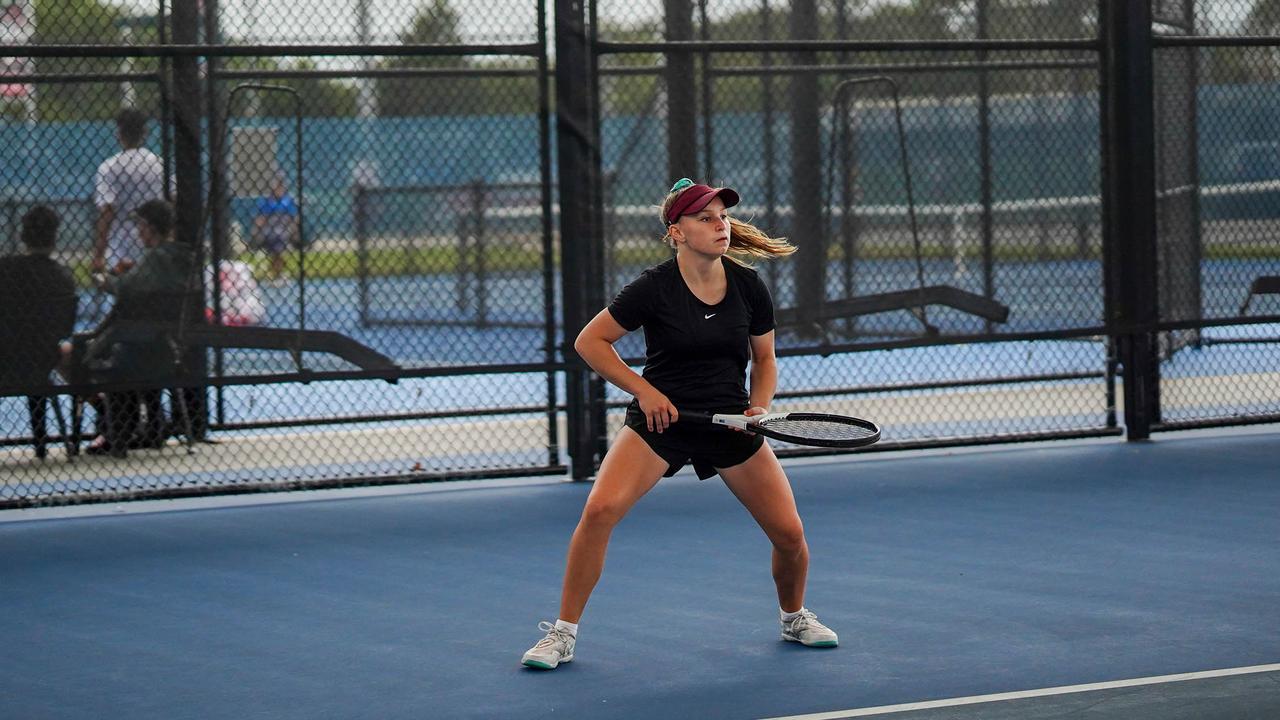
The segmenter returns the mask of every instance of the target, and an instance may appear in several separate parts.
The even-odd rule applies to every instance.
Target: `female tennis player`
[[[524,666],[550,670],[574,658],[578,621],[602,571],[611,531],[637,501],[660,481],[690,462],[701,480],[718,473],[772,542],[772,571],[780,604],[782,639],[814,647],[836,647],[838,636],[803,605],[808,563],[808,547],[789,481],[764,437],[707,424],[679,423],[680,409],[760,415],[766,413],[776,388],[777,371],[774,347],[774,313],[770,294],[756,272],[734,258],[776,258],[794,253],[795,247],[727,214],[740,198],[734,189],[697,184],[686,178],[676,183],[660,207],[666,242],[674,248],[676,257],[646,270],[581,330],[574,347],[594,371],[635,397],[626,412],[625,425],[606,454],[570,542],[557,622],[538,624],[547,635],[522,656]],[[647,359],[641,376],[622,361],[613,345],[625,334],[644,327]],[[752,369],[749,392],[745,382],[748,363]]]

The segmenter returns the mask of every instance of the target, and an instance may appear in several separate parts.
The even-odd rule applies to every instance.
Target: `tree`
[[[1223,57],[1219,64],[1233,66],[1237,80],[1254,81],[1260,80],[1273,81],[1280,77],[1280,53],[1274,48],[1242,48],[1231,51],[1225,48],[1218,48],[1218,54]],[[1270,36],[1280,33],[1280,0],[1258,0],[1246,17],[1242,27],[1242,34],[1252,36]]]
[[[1246,17],[1242,27],[1242,34],[1250,36],[1261,36],[1274,35],[1280,32],[1280,0],[1258,0]]]
[[[358,113],[358,89],[353,85],[333,80],[316,78],[291,78],[282,80],[272,79],[269,84],[290,87],[296,91],[301,101],[302,115],[309,117],[355,117]],[[271,116],[292,116],[295,112],[294,99],[284,92],[266,92],[260,94],[260,114]],[[292,69],[303,72],[316,69],[316,63],[312,60],[302,59]],[[242,112],[245,108],[236,108]]]
[[[462,114],[485,114],[530,115],[539,111],[537,74],[523,76],[490,75],[462,81],[468,84],[466,91],[455,106],[455,112]],[[469,67],[499,70],[517,70],[536,71],[537,62],[530,58],[492,60],[483,64],[473,63]]]
[[[122,17],[121,10],[101,0],[35,0],[33,7],[36,26],[33,42],[37,44],[119,44],[121,39],[119,24]],[[45,83],[38,88],[37,99],[41,119],[51,121],[111,118],[121,106],[120,88],[119,84],[83,83]],[[111,73],[121,71],[121,60],[109,58],[56,58],[37,58],[36,67],[40,74]]]
[[[379,78],[376,88],[380,113],[384,115],[432,115],[453,114],[465,95],[465,84],[457,78],[404,77],[400,78]],[[429,4],[421,6],[412,19],[408,28],[400,34],[399,40],[404,45],[419,44],[461,45],[460,16],[449,4],[448,0],[430,0]],[[430,68],[462,68],[468,64],[463,56],[402,56],[389,59],[382,65],[385,69],[394,70]]]

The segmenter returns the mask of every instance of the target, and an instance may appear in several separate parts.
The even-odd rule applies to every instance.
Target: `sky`
[[[295,42],[340,43],[353,42],[357,36],[357,0],[220,0],[224,30],[228,35],[250,42]],[[529,42],[536,36],[535,3],[531,0],[449,0],[451,6],[460,13],[464,42]],[[370,8],[370,22],[374,43],[394,43],[398,33],[406,27],[422,2],[407,0],[367,0]],[[1218,32],[1228,32],[1243,19],[1255,0],[1197,0],[1198,12],[1202,18],[1211,18],[1211,27]],[[599,0],[599,14],[612,19],[650,20],[660,16],[663,0]],[[717,0],[709,4],[713,15],[757,7],[759,0]],[[108,0],[139,12],[154,12],[159,0]],[[887,4],[907,4],[911,0],[848,0],[851,7]],[[544,0],[550,10],[555,0]]]
[[[376,44],[395,44],[420,7],[430,4],[431,0],[219,0],[223,37],[234,43],[289,44],[293,43],[346,44],[359,41],[358,8],[361,2],[367,3],[370,41]],[[450,6],[460,15],[462,41],[470,43],[530,43],[537,37],[535,0],[448,0]],[[1257,0],[1196,0],[1199,23],[1206,33],[1233,33]],[[651,22],[662,16],[663,0],[596,0],[599,16],[610,23]],[[760,0],[717,0],[707,3],[712,21],[745,10],[758,8]],[[161,0],[105,0],[139,15],[155,12]],[[913,0],[846,0],[852,13],[865,13],[876,6],[909,4]],[[549,12],[555,0],[544,0]],[[787,0],[774,0],[775,5],[785,5]],[[1047,0],[1020,0],[1035,3]],[[1000,2],[1013,2],[1018,0],[994,0]],[[827,5],[831,0],[818,0]]]
[[[267,43],[280,42],[348,43],[357,38],[357,0],[220,0],[223,29],[227,35],[246,41]],[[536,36],[535,5],[531,0],[450,0],[450,6],[460,13],[464,37],[466,41],[529,42]],[[421,3],[408,0],[368,0],[371,30],[374,43],[397,43],[397,34],[407,27]],[[130,8],[138,12],[154,12],[158,0],[116,0],[114,4]]]

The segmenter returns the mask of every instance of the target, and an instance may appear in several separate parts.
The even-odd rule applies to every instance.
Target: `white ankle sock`
[[[578,624],[574,623],[570,623],[558,618],[555,624],[556,629],[567,630],[570,634],[576,638],[576,636],[578,629]]]
[[[785,611],[780,608],[780,617],[782,622],[789,622],[799,616],[804,609],[803,606],[801,609],[794,612],[789,612]]]

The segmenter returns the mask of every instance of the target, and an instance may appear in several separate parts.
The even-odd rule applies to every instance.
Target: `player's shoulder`
[[[757,270],[753,267],[747,266],[726,258],[723,262],[727,273],[742,281],[748,286],[755,288],[763,287],[764,281]]]
[[[673,256],[666,260],[656,264],[646,269],[645,273],[662,274],[669,274],[673,272],[678,272],[678,265],[675,257]]]
[[[733,273],[741,277],[758,278],[760,273],[754,268],[728,258],[724,258],[723,263],[728,272]]]
[[[678,274],[678,266],[674,257],[649,267],[642,271],[636,279],[637,282],[655,282],[672,277],[674,274]]]

